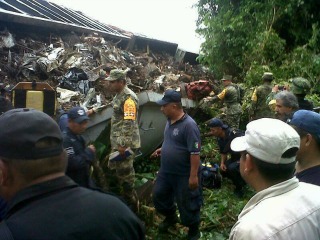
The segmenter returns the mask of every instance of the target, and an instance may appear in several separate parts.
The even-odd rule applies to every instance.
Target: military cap
[[[263,76],[262,77],[263,81],[264,80],[272,81],[273,79],[273,74],[270,72],[264,72]]]
[[[307,94],[311,87],[310,83],[307,79],[300,77],[296,77],[291,80],[291,84],[290,88],[293,93],[296,94]]]
[[[106,80],[110,81],[121,80],[125,80],[126,78],[126,72],[120,69],[114,69],[110,71],[110,73],[109,77],[106,78]]]
[[[233,81],[232,80],[232,75],[224,75],[222,79],[221,78],[222,81],[227,80]]]

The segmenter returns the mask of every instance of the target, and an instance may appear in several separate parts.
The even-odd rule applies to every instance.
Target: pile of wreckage
[[[128,87],[137,93],[148,90],[160,93],[169,88],[180,89],[184,96],[194,100],[199,100],[209,94],[214,87],[212,75],[201,65],[192,65],[175,61],[174,57],[167,53],[154,53],[150,51],[142,52],[130,52],[117,47],[117,43],[107,41],[102,37],[96,34],[84,35],[79,36],[73,32],[59,36],[51,34],[46,36],[20,36],[16,33],[5,30],[0,33],[0,83],[13,86],[20,82],[47,82],[57,93],[57,99],[60,105],[68,104],[84,106],[89,109],[94,107],[98,108],[108,105],[112,98],[112,94],[109,90],[107,81],[102,80],[113,68],[120,68],[127,71]]]

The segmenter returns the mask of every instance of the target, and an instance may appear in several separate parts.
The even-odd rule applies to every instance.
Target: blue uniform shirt
[[[320,165],[318,165],[304,170],[296,174],[296,176],[299,180],[299,181],[308,183],[320,186]]]
[[[181,119],[172,124],[171,124],[169,119],[167,122],[164,133],[164,141],[162,145],[161,152],[161,164],[160,173],[167,173],[179,175],[190,175],[190,154],[199,154],[200,152],[201,146],[200,131],[195,121],[189,116],[186,113]]]

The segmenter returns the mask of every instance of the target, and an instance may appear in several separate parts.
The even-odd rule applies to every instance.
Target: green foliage
[[[244,82],[248,88],[261,84],[261,76],[264,71],[274,72],[275,82],[285,82],[294,77],[300,76],[309,79],[312,83],[312,93],[320,93],[320,58],[319,54],[320,44],[320,29],[319,24],[320,14],[318,10],[320,6],[320,1],[312,1],[294,0],[290,1],[282,0],[269,0],[265,1],[247,0],[242,1],[236,0],[229,1],[221,0],[199,0],[197,6],[199,15],[197,33],[204,37],[205,41],[202,45],[202,51],[199,57],[201,63],[208,66],[218,77],[225,73],[231,74],[237,78],[238,82]]]
[[[223,178],[222,186],[221,189],[210,189],[204,188],[203,190],[204,204],[201,210],[201,219],[200,230],[202,235],[201,239],[212,239],[223,240],[228,239],[229,234],[232,227],[237,220],[237,217],[246,203],[254,194],[252,190],[248,187],[245,188],[245,196],[241,199],[237,198],[233,193],[233,186],[230,180]],[[174,228],[170,229],[170,234],[159,234],[157,228],[162,220],[161,216],[156,214],[151,222],[146,215],[141,215],[142,220],[144,220],[146,224],[147,239],[166,239],[170,240],[185,239],[187,232],[187,228],[179,224]],[[202,136],[202,144],[201,157],[202,161],[220,163],[220,154],[218,150],[218,146],[215,138],[210,136],[206,137]],[[149,164],[148,169],[155,169],[159,168],[159,159],[152,160],[150,159],[145,159],[136,163],[136,171],[136,186],[140,186],[149,180],[153,180],[155,176],[154,172],[140,172],[137,169],[144,169],[140,165],[145,163]],[[203,135],[209,132],[209,128],[205,124],[210,118],[209,116],[201,113],[197,113],[194,118],[199,124],[200,131]],[[153,206],[146,206],[148,209]]]
[[[245,192],[245,196],[242,200],[238,198],[233,195],[233,187],[231,183],[228,179],[223,179],[223,185],[221,189],[215,190],[205,189],[203,193],[205,201],[204,205],[201,211],[201,218],[202,220],[201,229],[205,238],[203,239],[210,239],[209,236],[216,235],[220,237],[220,239],[227,239],[232,227],[235,223],[237,221],[237,217],[247,202],[252,196],[253,192],[251,189],[247,188]]]

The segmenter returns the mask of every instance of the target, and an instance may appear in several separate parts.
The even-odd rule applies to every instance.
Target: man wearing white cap
[[[320,240],[320,187],[311,184],[299,182],[297,178],[293,176],[295,165],[296,154],[300,145],[300,138],[297,132],[289,125],[277,119],[262,118],[251,122],[247,125],[245,136],[234,139],[231,144],[231,150],[241,152],[240,167],[240,172],[244,180],[258,192],[248,202],[238,217],[238,220],[231,230],[229,240],[254,240],[258,239],[297,240],[305,239],[312,240]]]

